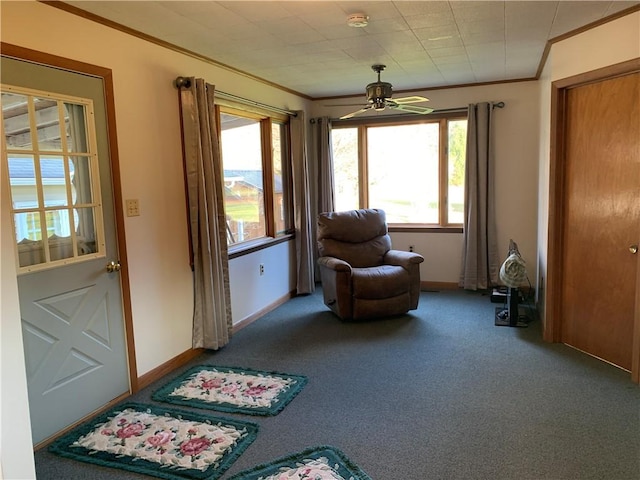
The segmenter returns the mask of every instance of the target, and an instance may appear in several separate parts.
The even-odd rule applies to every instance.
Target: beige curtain
[[[224,208],[222,166],[214,105],[214,86],[192,77],[188,85],[180,88],[180,100],[187,186],[190,233],[193,258],[194,287],[193,348],[218,349],[228,343],[232,332],[232,325],[226,228]]]
[[[466,157],[464,223],[462,263],[459,286],[471,290],[486,289],[498,282],[499,259],[497,251],[495,216],[493,143],[492,126],[492,103],[470,104],[468,110],[468,123]]]
[[[296,289],[298,294],[306,294],[311,293],[315,290],[314,271],[314,262],[315,240],[312,234],[312,227],[315,223],[311,214],[310,200],[311,194],[309,176],[309,169],[306,148],[306,133],[304,111],[297,111],[296,116],[292,117],[290,122],[293,188],[294,212],[295,239],[297,259],[297,280]]]

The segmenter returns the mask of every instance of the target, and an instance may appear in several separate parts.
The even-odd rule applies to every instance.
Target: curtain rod
[[[468,107],[454,107],[456,108],[442,109],[437,109],[432,112],[433,113],[448,113],[459,112],[468,111]],[[505,107],[505,103],[501,101],[499,102],[491,102],[492,108],[503,108]]]
[[[216,90],[214,95],[223,99],[236,101],[247,105],[261,108],[267,110],[286,115],[295,117],[297,116],[296,112],[276,107],[258,102],[235,95],[227,93],[222,91]],[[175,87],[179,89],[183,87],[188,88],[191,86],[190,78],[178,76],[174,83]]]

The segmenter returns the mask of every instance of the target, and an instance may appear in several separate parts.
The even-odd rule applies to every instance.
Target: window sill
[[[431,225],[409,224],[405,225],[397,224],[389,224],[388,227],[389,232],[394,233],[394,232],[427,233],[463,233],[463,226],[445,226]]]
[[[259,251],[290,240],[294,238],[295,234],[284,234],[286,235],[279,236],[275,238],[271,237],[267,237],[235,245],[229,247],[228,254],[229,259],[235,258]]]

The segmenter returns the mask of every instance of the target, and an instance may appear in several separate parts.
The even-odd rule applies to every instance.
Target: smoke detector
[[[368,25],[369,16],[362,13],[358,13],[352,14],[347,18],[347,24],[352,27],[360,28],[365,27]]]

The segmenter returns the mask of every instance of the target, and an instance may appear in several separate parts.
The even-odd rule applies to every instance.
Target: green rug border
[[[338,448],[328,445],[321,445],[313,447],[309,447],[299,452],[277,458],[270,462],[264,463],[242,471],[230,477],[228,480],[258,480],[260,475],[263,477],[277,473],[280,468],[285,467],[294,467],[296,462],[306,459],[315,459],[321,456],[328,456],[330,464],[335,464],[337,459],[341,462],[338,472],[344,479],[363,480],[372,480],[372,478],[366,473]]]
[[[163,386],[154,391],[151,398],[156,401],[203,409],[220,411],[228,413],[237,413],[261,416],[278,415],[300,392],[309,380],[306,376],[273,371],[256,370],[251,368],[210,365],[205,364],[192,367],[185,371]],[[269,407],[247,408],[228,403],[222,403],[208,402],[203,400],[180,397],[172,397],[170,393],[194,374],[204,369],[225,371],[244,372],[257,375],[269,375],[295,379],[296,383],[284,393],[288,394]]]
[[[76,427],[53,442],[48,448],[50,452],[63,457],[111,468],[124,470],[170,480],[215,480],[221,477],[226,471],[253,442],[256,438],[259,428],[258,424],[246,421],[213,416],[177,409],[136,402],[128,402],[118,405]],[[158,415],[168,414],[177,418],[192,421],[220,423],[238,428],[247,428],[247,435],[238,442],[233,450],[224,456],[221,460],[218,468],[212,471],[193,469],[171,470],[156,463],[144,459],[118,455],[106,452],[97,452],[89,455],[89,450],[83,447],[71,447],[70,445],[80,437],[94,430],[97,424],[106,423],[113,414],[128,408],[145,411]]]

